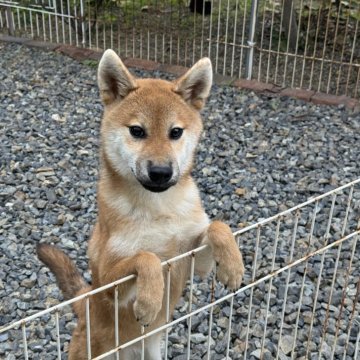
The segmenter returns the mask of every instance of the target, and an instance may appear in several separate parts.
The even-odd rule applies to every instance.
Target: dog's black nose
[[[161,185],[165,184],[172,178],[173,172],[171,167],[169,166],[150,166],[148,170],[148,174],[150,179],[153,183],[157,185]]]

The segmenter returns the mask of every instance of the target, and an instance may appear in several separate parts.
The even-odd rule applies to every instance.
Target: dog
[[[166,323],[166,295],[164,278],[167,271],[161,266],[161,262],[205,244],[205,250],[195,255],[195,273],[205,276],[217,263],[216,276],[228,289],[236,289],[240,287],[244,271],[242,256],[229,226],[219,221],[210,222],[202,206],[198,190],[191,176],[195,151],[203,128],[200,113],[212,86],[212,67],[209,58],[202,58],[182,76],[173,82],[157,79],[138,79],[131,74],[114,51],[109,49],[104,52],[98,67],[98,84],[104,108],[104,112],[101,126],[100,171],[98,186],[98,218],[89,243],[88,253],[92,275],[92,286],[86,283],[71,260],[59,249],[51,245],[39,244],[37,250],[39,258],[52,270],[66,299],[73,297],[132,274],[137,278],[118,285],[119,303],[119,331],[120,345],[141,335],[141,326],[148,326],[150,331]],[[97,356],[115,348],[114,305],[114,288],[90,297],[91,356]],[[85,299],[73,305],[79,323],[73,333],[69,349],[69,360],[87,359]],[[170,291],[170,314],[174,309],[190,275],[190,256],[171,264]],[[161,333],[145,339],[145,359],[161,360]],[[118,355],[121,360],[140,359],[141,343],[136,343],[119,351]]]

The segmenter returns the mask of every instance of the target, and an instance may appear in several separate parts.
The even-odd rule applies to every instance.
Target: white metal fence
[[[245,282],[237,292],[228,292],[212,278],[208,283],[202,283],[195,279],[193,271],[197,253],[203,251],[203,247],[164,262],[163,266],[167,269],[166,293],[169,300],[171,264],[186,256],[191,258],[191,276],[182,305],[174,317],[169,313],[166,324],[148,333],[142,329],[144,335],[125,344],[121,342],[115,329],[114,347],[111,351],[95,358],[101,359],[110,354],[121,354],[121,350],[136,342],[144,344],[146,338],[158,332],[164,333],[163,358],[173,358],[180,352],[188,359],[206,358],[253,359],[360,359],[360,253],[358,243],[360,231],[360,178],[320,196],[315,197],[302,204],[236,232],[236,236],[244,257],[246,268]],[[86,298],[85,305],[88,311],[92,295],[110,288],[115,288],[115,305],[119,302],[116,286],[134,277],[130,276],[15,322],[0,329],[0,334],[8,334],[9,350],[6,359],[36,359],[63,358],[68,345],[69,333],[66,323],[72,316],[68,305]],[[91,359],[91,330],[97,326],[91,319],[87,310],[87,355]],[[202,338],[195,337],[193,325],[195,321],[202,323]],[[115,309],[114,317],[110,319],[116,330],[120,320]],[[52,336],[44,337],[44,329]]]
[[[202,56],[208,56],[212,59],[216,73],[233,77],[253,79],[286,87],[297,87],[339,95],[345,95],[357,98],[360,94],[360,38],[359,34],[360,0],[191,0],[190,5],[195,10],[191,11],[186,0],[21,0],[17,1],[0,0],[0,31],[41,40],[101,49],[112,47],[123,57],[129,57],[153,60],[165,63],[189,66]]]

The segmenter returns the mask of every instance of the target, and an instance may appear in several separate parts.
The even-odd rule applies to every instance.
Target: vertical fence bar
[[[330,16],[331,12],[330,10],[332,2],[332,0],[329,0],[329,9],[326,24],[325,36],[323,44],[323,49],[321,59],[321,64],[320,68],[319,81],[317,91],[319,92],[321,88],[322,77],[324,65],[325,56],[326,52],[329,26]]]
[[[16,26],[16,25],[14,13],[15,12],[11,11],[11,20],[13,27],[14,32],[15,34]]]
[[[135,58],[135,0],[133,0],[132,3],[132,57]],[[155,38],[155,61],[157,61],[157,43],[158,25],[156,21]],[[157,5],[156,7],[156,12],[157,10]]]
[[[0,7],[0,27],[3,27],[1,28],[6,27],[4,25],[4,21],[2,17],[3,15],[2,14],[2,10]]]
[[[236,38],[237,32],[237,20],[238,14],[239,0],[236,0],[235,9],[234,22],[233,41],[232,51],[231,60],[231,67],[230,76],[233,77],[234,73],[234,65],[235,51],[237,42]]]
[[[322,10],[322,4],[321,2],[319,8],[318,12],[318,16],[317,21],[315,39],[313,47],[314,45],[311,68],[310,74],[309,85],[308,87],[309,91],[312,87],[312,84],[314,72],[315,61],[317,45],[318,38],[320,26],[320,22]]]
[[[48,40],[47,39],[46,33],[45,20],[45,15],[42,11],[41,15],[42,21],[43,38],[44,41]]]
[[[5,15],[7,27],[10,35],[13,36],[15,35],[15,30],[13,18],[11,8],[9,7],[8,6],[5,10]]]
[[[170,319],[170,300],[171,280],[171,264],[168,264],[167,274],[166,287],[166,323],[169,323]],[[166,328],[165,333],[165,341],[164,358],[167,359],[168,357],[168,340],[169,328]]]
[[[360,323],[358,322],[357,321],[358,331],[357,338],[356,340],[354,356],[354,360],[358,360],[359,356],[360,348]]]
[[[254,48],[256,43],[254,42],[255,36],[255,32],[257,16],[258,8],[258,0],[252,0],[251,11],[250,19],[249,32],[249,37],[247,42],[249,47],[248,52],[246,71],[246,76],[248,80],[251,80],[252,76],[253,66],[254,52]]]
[[[165,46],[166,38],[165,33],[166,35],[166,29],[167,25],[166,16],[163,17],[162,28],[162,46],[161,63],[165,64]],[[167,4],[165,0],[165,2],[165,7]],[[166,9],[162,10],[165,11],[166,11]]]
[[[203,3],[202,16],[201,33],[201,37],[200,54],[200,58],[204,57],[203,56],[204,46],[204,35],[205,17],[205,0]]]
[[[215,67],[215,73],[218,73],[218,69],[219,51],[220,34],[221,22],[221,6],[222,0],[219,0],[219,10],[218,17],[217,32],[216,49]]]
[[[360,82],[360,68],[359,66],[358,71],[357,78],[355,87],[354,91],[354,95],[353,95],[356,99],[358,95],[358,91]],[[347,95],[347,92],[346,93]]]
[[[360,288],[360,278],[357,283],[355,299],[354,298],[353,308],[351,314],[349,323],[348,327],[347,338],[345,346],[345,350],[343,356],[343,360],[347,359],[346,358],[346,354],[348,349],[349,344],[350,336],[351,331],[354,320],[354,318],[356,311],[356,306],[359,302]],[[355,358],[357,355],[355,351],[355,353]],[[356,237],[355,242],[357,239]]]
[[[336,24],[335,29],[335,33],[333,41],[333,47],[331,57],[330,69],[329,69],[327,86],[326,91],[326,93],[329,93],[331,80],[332,78],[332,73],[334,62],[335,51],[337,43],[337,39],[339,26],[340,18],[342,3],[340,0],[338,8]],[[331,5],[329,10],[330,11],[331,9]]]
[[[242,33],[241,46],[239,64],[239,73],[238,77],[241,78],[242,74],[243,62],[243,58],[245,39],[246,20],[247,6],[247,1],[245,1],[244,4],[243,24],[242,29]]]
[[[34,38],[34,34],[33,21],[32,12],[30,9],[30,22],[31,36],[32,40]]]
[[[299,304],[296,320],[295,327],[295,331],[292,349],[291,354],[291,358],[294,358],[296,345],[298,329],[302,303],[307,272],[308,270],[308,259],[305,264],[305,268],[302,281],[302,287],[301,285]],[[311,226],[308,243],[308,250],[310,253],[311,249],[312,243],[315,224],[317,211],[318,209],[318,201],[316,201],[314,206],[314,210],[311,221]]]
[[[282,9],[280,19],[280,24],[279,33],[277,50],[276,55],[276,60],[275,69],[274,82],[277,83],[278,70],[279,64],[280,53],[281,45],[282,33],[283,27],[283,23],[285,8],[285,2],[286,1],[282,2]]]
[[[263,5],[263,10],[261,28],[261,32],[260,47],[259,56],[258,71],[257,80],[260,81],[261,79],[262,64],[263,50],[264,33],[265,23],[266,5],[266,0]],[[269,56],[271,55],[269,54],[268,54]]]
[[[140,55],[140,59],[143,59],[143,43],[144,35],[143,31],[144,27],[143,20],[143,16],[144,15],[140,14],[140,44],[139,48]],[[140,3],[140,9],[143,9],[143,0],[141,0]]]
[[[16,10],[17,12],[17,16],[18,28],[20,31],[21,27],[20,14],[19,8],[17,8]]]
[[[253,298],[254,287],[251,287],[249,301],[248,317],[247,322],[247,327],[245,343],[244,356],[244,360],[248,359],[247,358],[248,342],[249,344],[248,338],[249,340],[250,326],[251,314]],[[256,242],[254,256],[254,260],[252,268],[252,274],[251,281],[253,282],[255,281],[257,266],[257,258],[260,240],[261,228],[260,224],[257,228],[256,238]]]
[[[57,4],[56,0],[52,0],[55,2],[53,3],[54,9],[54,14],[55,26],[56,38],[56,42],[59,43],[59,37],[58,20],[58,15]],[[61,1],[62,3],[62,0]]]
[[[276,360],[278,360],[279,359],[280,347],[284,322],[286,307],[288,292],[289,285],[290,279],[291,269],[287,269],[287,273],[283,303],[280,326],[278,343],[276,355]],[[300,212],[298,211],[300,210],[296,211],[294,224],[292,236],[290,253],[288,263],[291,263],[293,260],[294,251],[296,238],[297,234],[298,223],[300,216]]]
[[[96,7],[95,9],[95,45],[98,50],[99,46],[99,29],[98,29],[99,27],[98,22],[99,24],[99,15]]]
[[[27,30],[27,19],[26,14],[27,13],[23,12],[23,16],[24,26],[25,31],[27,32],[28,28]],[[1,16],[1,10],[0,12],[0,18]]]
[[[74,2],[74,18],[75,22],[74,26],[75,28],[75,32],[76,46],[79,46],[79,31],[78,20],[77,7],[76,0]]]
[[[51,15],[49,14],[47,15],[48,17],[49,32],[50,42],[54,41],[53,40],[52,33],[52,28]],[[49,0],[49,11],[51,7],[51,0]]]
[[[229,17],[230,5],[230,0],[228,0],[227,3],[226,21],[225,36],[224,53],[223,71],[223,75],[227,74],[226,73],[226,61],[227,55],[228,37]]]
[[[64,12],[63,1],[61,0],[60,3],[61,19],[62,36],[62,42],[64,43],[66,42],[65,37],[65,25]]]
[[[102,49],[106,49],[107,45],[106,44],[106,16],[105,11],[104,9],[104,14],[103,18],[102,27],[103,37],[102,35],[103,41]]]
[[[271,277],[269,281],[269,287],[267,297],[265,316],[265,321],[263,335],[261,343],[261,348],[260,357],[263,355],[264,351],[266,334],[268,318],[267,315],[269,311],[270,305],[271,294],[273,278]],[[277,221],[275,236],[273,255],[272,258],[271,271],[272,273],[275,269],[275,262],[280,230],[281,218],[279,217]]]
[[[0,27],[3,28],[4,26],[3,18],[2,15],[2,11],[0,7]]]
[[[231,340],[231,334],[232,322],[233,312],[234,300],[235,296],[232,296],[231,298],[230,307],[229,320],[228,331],[228,335],[226,351],[226,359],[229,359],[230,344]]]
[[[292,76],[291,87],[294,87],[295,76],[296,70],[297,59],[299,44],[300,33],[301,23],[302,14],[303,6],[303,0],[301,0],[300,5],[297,32],[296,43],[294,60],[293,67],[293,72]]]
[[[22,328],[22,334],[24,350],[24,354],[25,360],[29,360],[28,349],[27,341],[26,330],[26,325],[24,321],[21,326]]]
[[[287,43],[286,48],[285,63],[283,73],[283,79],[282,86],[285,87],[286,81],[286,77],[288,61],[290,45],[291,34],[293,30],[292,28],[294,19],[296,20],[296,16],[293,16],[294,8],[294,3],[292,0],[290,8],[290,13],[289,26],[287,34]]]
[[[194,278],[195,258],[195,254],[193,253],[191,257],[191,263],[190,280],[189,299],[189,308],[188,310],[190,314],[192,310],[193,292],[193,282]],[[187,348],[187,360],[190,360],[191,350],[191,335],[192,317],[189,317],[188,322],[188,329]]]
[[[319,275],[317,281],[316,290],[313,305],[312,313],[309,330],[308,335],[308,341],[306,351],[306,357],[307,359],[310,349],[310,341],[312,333],[315,316],[317,302],[320,289],[320,285],[322,277],[322,275],[325,259],[325,252],[323,252],[321,259],[320,266],[320,270]],[[332,197],[332,201],[328,219],[328,222],[325,235],[324,237],[325,241],[324,240],[324,245],[325,247],[328,243],[330,235],[330,230],[333,217],[334,207],[335,205],[336,195],[335,193]]]
[[[353,62],[353,58],[355,53],[355,45],[357,40],[358,27],[359,23],[359,19],[357,19],[356,23],[355,32],[351,53],[350,64],[348,68],[347,81],[346,79],[345,95],[349,94],[348,93],[348,88],[350,77],[351,70]],[[357,89],[359,81],[359,77],[358,76],[356,83],[356,89]],[[356,91],[354,97],[356,97]],[[360,73],[360,69],[359,67],[359,71]]]
[[[212,329],[213,321],[213,317],[214,305],[212,305],[210,309],[209,320],[208,338],[207,341],[207,349],[206,360],[210,360],[211,352]],[[213,272],[213,276],[211,282],[211,300],[210,298],[211,303],[213,303],[215,299],[216,276],[217,271],[216,266]]]
[[[194,11],[192,17],[193,15],[193,30],[192,34],[193,40],[193,46],[192,63],[193,65],[195,61],[196,43],[196,29],[197,11],[195,10],[197,7],[197,1],[201,1],[199,0],[194,0],[194,7],[195,5]]]
[[[91,23],[92,21],[91,15],[90,1],[91,0],[88,0],[87,4],[88,10],[88,45],[91,50],[92,46],[92,33],[91,35],[92,27]],[[118,52],[120,52],[120,49],[118,49]]]
[[[211,346],[212,332],[213,318],[213,314],[214,306],[212,306],[210,310],[209,323],[208,337],[207,344],[207,360],[210,360],[211,358]]]
[[[212,38],[212,33],[213,17],[213,11],[211,11],[210,16],[209,34],[208,51],[208,56],[211,60],[211,54]]]
[[[119,291],[118,286],[115,286],[114,293],[114,322],[115,330],[114,328],[115,340],[115,347],[118,347],[120,343],[119,338],[119,301],[118,303],[119,297]],[[116,360],[119,360],[119,353],[117,350],[116,355]]]
[[[270,72],[271,53],[272,47],[273,31],[274,25],[273,27],[275,16],[275,1],[273,1],[272,11],[271,26],[270,32],[269,47],[268,46],[269,53],[267,65],[266,80],[265,82],[267,83],[269,82]]]
[[[39,37],[40,35],[39,18],[39,15],[36,11],[35,15],[36,23],[37,36]]]
[[[111,20],[110,29],[110,48],[112,49],[114,48],[113,37],[113,23]]]
[[[82,46],[85,47],[86,45],[85,30],[85,26],[84,9],[84,0],[80,0],[80,18],[81,22],[82,38]]]
[[[169,24],[170,30],[169,51],[169,64],[172,65],[173,40],[173,21],[172,23],[173,15],[172,17],[173,9],[173,5],[171,0],[170,1],[170,15]]]
[[[145,360],[145,340],[144,337],[141,341],[141,360]],[[141,326],[141,334],[142,336],[145,332],[145,330],[144,326]]]
[[[304,87],[303,86],[304,76],[306,59],[307,53],[309,36],[311,20],[311,12],[313,5],[313,0],[310,0],[309,8],[308,19],[306,34],[304,51],[303,58],[302,68],[301,75],[300,84],[300,88]]]
[[[70,0],[67,0],[67,12],[68,18],[69,24],[68,22],[69,36],[69,44],[72,45],[72,31],[71,22],[72,20],[70,8]]]
[[[56,334],[57,352],[57,356],[58,360],[61,360],[61,347],[60,336],[59,319],[59,311],[56,311],[55,314],[56,330]]]
[[[86,300],[86,341],[87,359],[90,360],[91,360],[92,357],[91,352],[91,341],[90,322],[90,310],[89,297],[87,297]]]
[[[150,60],[150,30],[149,17],[147,17],[147,60]]]
[[[341,53],[341,57],[338,74],[336,85],[336,95],[338,95],[339,87],[340,83],[341,73],[343,68],[344,56],[345,47],[348,31],[350,15],[349,12],[347,15],[345,27],[345,33],[343,41]],[[349,3],[349,8],[351,8],[352,4],[352,0],[350,0]]]

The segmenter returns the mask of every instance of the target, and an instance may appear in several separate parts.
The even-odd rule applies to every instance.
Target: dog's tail
[[[51,245],[45,244],[37,244],[37,253],[40,260],[55,274],[59,288],[60,288],[66,300],[72,298],[77,295],[79,291],[84,292],[85,289],[90,290],[89,286],[84,279],[77,269],[75,265],[69,257],[62,251],[56,247]]]

